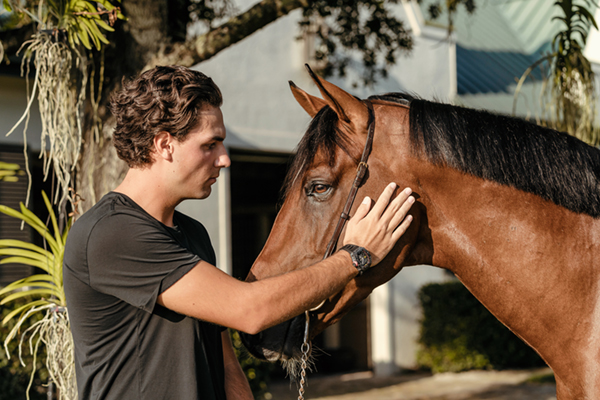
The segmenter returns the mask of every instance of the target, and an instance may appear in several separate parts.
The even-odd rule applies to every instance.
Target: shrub
[[[529,347],[493,316],[461,283],[455,282],[425,285],[419,292],[419,299],[423,312],[419,342],[420,346],[417,356],[419,366],[437,372],[451,371],[455,372],[473,369],[531,368],[546,365],[535,351]]]
[[[248,380],[255,399],[262,400],[268,400],[272,398],[272,394],[268,392],[268,387],[269,375],[274,368],[275,364],[259,360],[250,355],[245,348],[237,331],[230,329],[230,333],[234,350],[242,368]]]

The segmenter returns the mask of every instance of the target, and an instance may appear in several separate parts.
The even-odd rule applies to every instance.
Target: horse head
[[[597,360],[600,353],[600,289],[600,260],[600,151],[565,133],[542,127],[522,119],[418,99],[410,99],[410,109],[401,99],[407,95],[388,94],[361,101],[332,84],[311,74],[324,99],[316,98],[291,85],[295,97],[313,119],[298,148],[287,177],[285,200],[266,244],[250,272],[248,280],[262,279],[316,263],[323,256],[355,177],[355,171],[365,145],[372,109],[375,123],[374,138],[368,162],[368,172],[357,196],[376,198],[388,182],[396,182],[400,188],[411,187],[417,200],[410,212],[414,219],[409,229],[381,263],[349,283],[311,316],[310,338],[341,318],[352,307],[367,297],[374,288],[388,281],[406,265],[427,264],[450,270],[494,315],[540,354],[554,371],[557,382],[557,397],[561,399],[600,398],[600,371]],[[304,315],[253,336],[244,335],[245,344],[254,355],[270,360],[299,358],[304,329]]]
[[[398,181],[394,170],[402,164],[403,155],[397,151],[389,152],[390,148],[399,149],[408,132],[408,109],[403,103],[383,100],[362,101],[329,82],[317,77],[309,68],[309,72],[321,92],[323,99],[310,95],[290,82],[290,86],[296,100],[313,119],[297,150],[284,185],[285,198],[265,246],[250,271],[247,280],[252,281],[278,275],[314,264],[322,259],[355,179],[356,171],[367,140],[371,107],[375,116],[374,139],[368,161],[368,171],[358,192],[359,199],[368,196],[375,199],[389,182],[394,181],[402,188],[413,183],[408,176],[402,182]],[[353,307],[367,297],[374,288],[390,280],[408,263],[419,233],[421,209],[416,204],[411,211],[414,219],[411,227],[384,260],[378,265],[352,281],[340,292],[328,299],[322,307],[311,313],[309,337],[313,337],[337,321]],[[300,348],[303,340],[305,317],[303,315],[254,335],[242,335],[245,345],[253,355],[270,361],[300,358]],[[351,210],[351,215],[359,202]]]

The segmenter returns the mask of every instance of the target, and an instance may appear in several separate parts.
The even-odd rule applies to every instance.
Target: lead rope
[[[304,338],[303,343],[301,347],[302,356],[301,361],[301,366],[299,392],[298,400],[304,400],[304,394],[305,390],[304,387],[306,383],[306,371],[309,354],[310,348],[310,343],[308,339],[309,329],[309,319],[310,321],[309,310],[305,311],[306,320],[305,325]]]

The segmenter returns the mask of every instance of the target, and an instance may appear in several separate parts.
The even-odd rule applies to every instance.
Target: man
[[[221,169],[230,166],[230,161],[223,143],[226,133],[220,108],[222,101],[218,87],[202,73],[179,67],[157,67],[125,85],[112,99],[111,109],[117,121],[113,139],[118,154],[130,167],[124,181],[78,220],[70,231],[64,257],[64,281],[75,346],[76,373],[80,400],[95,399],[143,400],[154,399],[252,399],[252,394],[233,351],[226,327],[255,333],[302,313],[307,308],[334,294],[358,274],[349,251],[340,251],[320,263],[284,275],[250,283],[236,280],[218,269],[208,234],[200,223],[174,210],[184,199],[202,199],[208,197]],[[407,189],[390,202],[395,186],[390,184],[370,212],[370,200],[366,199],[349,222],[343,242],[368,249],[374,265],[383,258],[408,227],[410,216],[403,220],[413,201]]]

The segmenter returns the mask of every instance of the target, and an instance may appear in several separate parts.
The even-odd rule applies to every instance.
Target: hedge
[[[428,369],[434,372],[455,372],[476,369],[530,368],[544,366],[544,362],[535,351],[530,348],[499,321],[458,281],[425,285],[419,292],[419,299],[423,312],[419,341],[420,347],[417,356],[417,362],[421,368]]]

